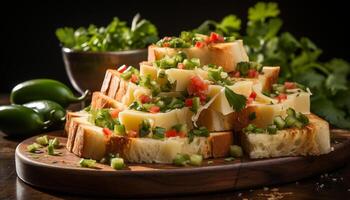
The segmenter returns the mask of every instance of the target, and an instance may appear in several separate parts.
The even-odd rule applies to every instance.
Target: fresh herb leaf
[[[280,13],[280,11],[277,3],[269,2],[270,3],[259,2],[253,7],[249,8],[248,13],[248,19],[253,22],[258,21],[263,21],[268,18],[271,17],[277,17]]]
[[[233,109],[237,112],[238,112],[244,109],[246,105],[246,102],[247,100],[245,96],[238,94],[237,94],[227,87],[225,87],[225,95],[229,103]]]

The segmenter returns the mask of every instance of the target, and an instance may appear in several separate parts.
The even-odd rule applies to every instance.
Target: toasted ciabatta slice
[[[219,98],[223,100],[215,100],[216,103],[201,112],[198,118],[197,124],[200,126],[206,126],[209,131],[225,131],[229,130],[240,131],[249,124],[253,124],[260,128],[265,128],[269,125],[273,123],[273,121],[276,116],[280,116],[285,117],[287,113],[286,112],[288,108],[293,108],[296,112],[300,112],[304,114],[310,114],[310,94],[306,92],[297,93],[288,95],[287,100],[281,103],[273,104],[269,104],[254,102],[248,105],[246,108],[239,112],[227,112],[232,110],[232,109],[225,98],[225,96]],[[216,108],[226,109],[226,115]],[[242,94],[242,93],[236,92]]]
[[[311,114],[307,116],[311,122],[303,128],[291,128],[282,130],[278,130],[276,134],[260,133],[262,134],[250,133],[242,133],[242,144],[247,154],[253,159],[258,158],[280,157],[285,156],[294,156],[319,155],[329,153],[331,150],[330,142],[330,138],[329,123],[315,115]]]
[[[202,48],[193,47],[187,48],[177,48],[177,49],[166,47],[161,47],[154,45],[150,45],[148,49],[148,61],[151,62],[158,60],[166,56],[174,56],[178,51],[182,51],[186,54],[188,58],[199,58],[202,65],[213,64],[223,67],[224,71],[228,72],[235,71],[236,65],[237,63],[245,61],[249,61],[249,59],[244,48],[242,40],[236,40],[235,42],[221,43],[214,43],[209,45]]]
[[[91,107],[91,109],[96,110],[96,109],[109,108],[113,108],[117,109],[122,110],[126,109],[126,106],[120,102],[117,101],[112,98],[105,95],[101,92],[94,92],[92,96]]]
[[[147,88],[139,86],[129,81],[126,81],[121,78],[120,79],[120,74],[117,70],[108,69],[106,72],[104,80],[101,89],[101,93],[117,101],[118,101],[127,106],[140,96],[144,94],[146,95],[150,95],[151,91]]]
[[[66,123],[65,123],[63,135],[66,136],[68,135],[68,132],[71,121],[73,118],[86,117],[90,116],[89,115],[89,113],[85,111],[71,112],[73,111],[67,111],[66,114]]]
[[[162,140],[147,138],[134,138],[119,136],[106,136],[103,132],[102,128],[89,124],[83,123],[68,133],[75,135],[74,145],[71,151],[79,157],[89,158],[99,160],[110,153],[114,154],[118,154],[129,162],[138,163],[171,163],[172,161],[178,153],[189,154],[199,154],[206,158],[213,157],[215,158],[228,156],[230,147],[233,143],[233,137],[232,132],[221,132],[211,133],[209,137],[195,137],[191,143],[188,138],[173,137]]]
[[[76,135],[77,130],[79,126],[84,124],[88,125],[92,125],[91,124],[88,120],[88,116],[83,116],[85,117],[76,117],[71,119],[70,122],[66,122],[67,125],[68,123],[67,134],[67,139],[66,148],[70,151],[72,151],[72,147],[73,148]]]

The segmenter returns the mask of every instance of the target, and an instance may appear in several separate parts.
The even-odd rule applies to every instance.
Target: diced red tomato
[[[192,98],[188,98],[185,100],[185,104],[187,107],[191,107],[193,105],[193,101]]]
[[[118,109],[112,109],[114,110],[110,111],[110,114],[113,119],[118,118],[120,110]]]
[[[105,136],[111,136],[113,132],[108,128],[103,128],[103,132]]]
[[[250,94],[249,98],[251,98],[255,100],[255,99],[257,95],[254,91]]]
[[[195,43],[195,47],[199,48],[203,48],[205,45],[205,43],[203,42],[198,41]]]
[[[209,40],[210,38],[210,42],[214,42],[215,43],[220,42],[224,42],[224,38],[220,35],[218,33],[212,32],[210,35]]]
[[[182,63],[178,63],[177,67],[180,69],[184,69],[185,67],[186,66]]]
[[[287,95],[284,93],[280,93],[277,97],[279,103],[287,99]]]
[[[254,78],[258,77],[259,73],[254,69],[249,69],[248,72],[248,77],[250,78]]]
[[[247,101],[246,104],[250,104],[253,103],[254,99],[254,98],[249,97],[248,99],[247,97]]]
[[[296,87],[296,86],[295,82],[285,82],[284,85],[286,89],[295,89]]]
[[[181,132],[177,132],[177,135],[182,138],[186,136],[185,133],[180,131]]]
[[[152,106],[151,108],[150,106],[149,112],[154,113],[158,113],[160,111],[160,107],[156,106]]]
[[[239,78],[240,76],[240,72],[238,71],[233,73],[233,77]]]
[[[142,104],[149,103],[151,101],[151,97],[147,96],[149,95],[144,95],[144,94],[140,96],[140,100]]]
[[[169,130],[165,132],[165,136],[168,137],[176,137],[177,135],[177,131],[175,130]]]
[[[192,95],[197,95],[202,93],[205,94],[207,92],[208,88],[208,84],[204,82],[201,78],[197,76],[193,76],[192,78],[191,76],[190,84],[189,84],[187,89],[189,94]]]
[[[196,95],[200,98],[201,103],[205,103],[207,98],[207,94],[203,93],[200,93]]]
[[[134,74],[132,74],[130,80],[131,82],[136,83],[138,82],[138,76]]]
[[[123,65],[119,67],[117,71],[121,73],[122,73],[129,67],[127,65]]]
[[[170,43],[166,42],[164,42],[163,45],[163,47],[169,47],[170,45]]]
[[[137,132],[133,130],[129,130],[127,133],[128,137],[130,137],[134,138],[138,137],[138,133]]]

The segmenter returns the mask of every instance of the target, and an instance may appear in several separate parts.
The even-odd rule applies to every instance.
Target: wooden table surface
[[[216,193],[204,194],[196,196],[165,197],[159,199],[243,199],[350,199],[350,162],[348,161],[343,167],[329,172],[295,182],[285,184],[239,191],[232,191]],[[16,175],[14,155],[16,146],[21,142],[21,139],[12,139],[7,137],[2,133],[0,131],[0,200],[5,199],[44,199],[51,200],[62,199],[93,199],[98,197],[80,196],[54,192],[32,187],[21,181]],[[7,103],[6,95],[0,95],[0,105]]]

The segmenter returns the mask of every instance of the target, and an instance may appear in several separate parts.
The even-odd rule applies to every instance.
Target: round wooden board
[[[268,159],[252,160],[245,158],[228,162],[223,159],[218,159],[212,160],[213,164],[208,165],[206,161],[204,165],[200,167],[175,167],[171,165],[151,164],[129,164],[127,169],[117,171],[111,168],[107,165],[97,164],[95,169],[83,168],[78,166],[79,158],[65,149],[66,138],[60,137],[62,131],[51,132],[47,135],[58,137],[63,147],[55,151],[60,154],[56,156],[48,156],[46,150],[38,154],[29,153],[26,149],[27,145],[32,144],[36,137],[30,138],[24,141],[17,146],[16,153],[16,169],[18,177],[28,184],[46,189],[71,193],[88,195],[122,197],[148,197],[183,194],[189,194],[221,191],[256,187],[295,181],[306,177],[331,170],[344,164],[346,160],[350,158],[350,132],[335,130],[332,133],[332,145],[335,149],[331,153],[320,156],[298,157],[289,157]]]

